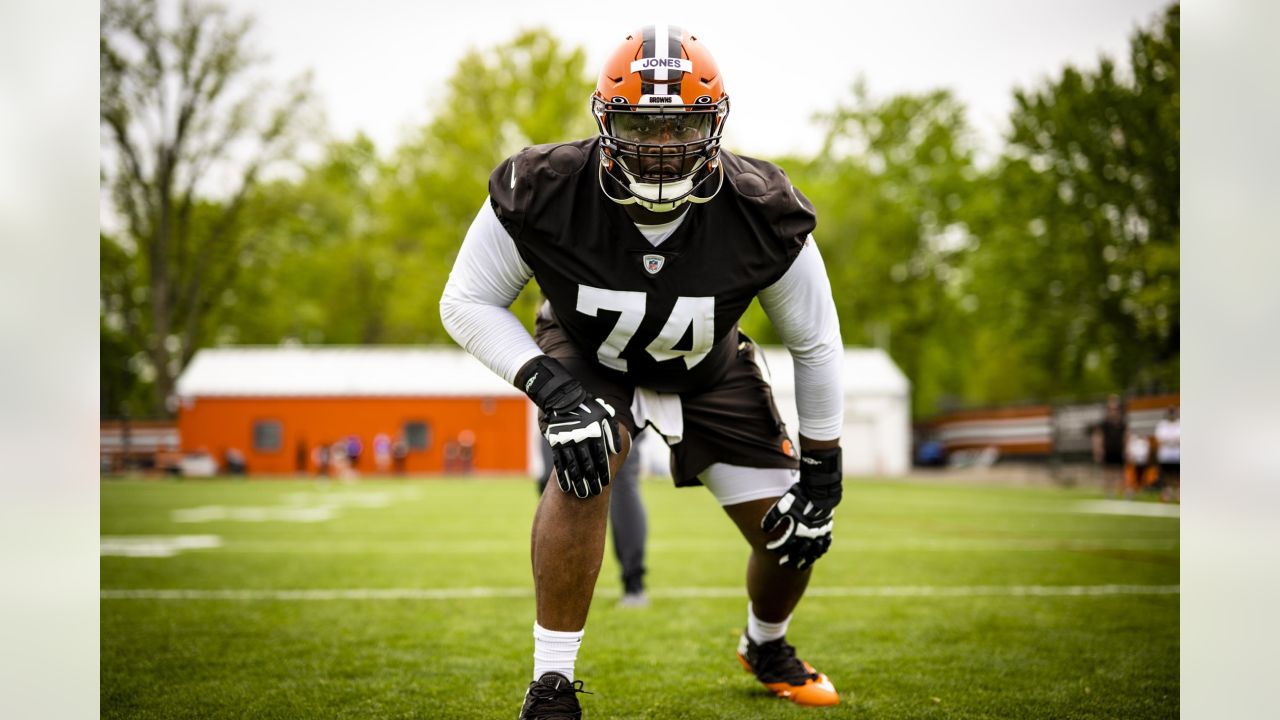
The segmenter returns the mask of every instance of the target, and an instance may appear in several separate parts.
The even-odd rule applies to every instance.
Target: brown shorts
[[[756,362],[756,345],[744,334],[739,333],[738,351],[722,378],[714,385],[702,390],[680,394],[684,427],[682,441],[672,446],[672,475],[676,486],[701,485],[697,476],[713,463],[762,468],[798,469],[796,451],[774,402],[770,388]],[[613,406],[621,422],[634,438],[638,430],[631,409],[635,386],[626,382],[625,376],[602,368],[592,355],[583,351],[569,339],[552,315],[544,309],[537,317],[535,339],[542,351],[561,362],[593,395],[603,398]],[[545,429],[545,420],[540,415],[539,423]]]

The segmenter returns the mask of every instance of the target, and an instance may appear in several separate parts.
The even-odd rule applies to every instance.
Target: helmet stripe
[[[643,27],[642,45],[640,56],[641,59],[646,59],[654,57],[655,35],[655,27],[651,25]],[[641,96],[654,94],[654,87],[653,82],[654,76],[652,70],[645,70],[641,72],[642,85],[641,90]]]
[[[660,23],[643,27],[642,34],[642,44],[636,60],[649,59],[684,59],[681,39],[684,31],[679,27]],[[681,95],[681,81],[685,72],[664,67],[641,69],[641,95]]]
[[[685,78],[685,73],[692,72],[692,58],[685,53],[684,28],[663,23],[655,23],[640,29],[640,45],[631,61],[631,73],[640,73],[640,97],[651,95],[681,97],[681,83]]]
[[[654,25],[654,58],[663,59],[669,57],[670,46],[668,26],[664,23]],[[667,84],[669,70],[663,66],[654,70],[654,94],[663,95],[669,94]]]
[[[668,52],[667,57],[676,58],[682,58],[681,38],[683,33],[682,29],[676,26],[669,26],[668,31]],[[669,93],[675,95],[680,95],[681,91],[680,84],[680,80],[683,78],[684,72],[676,71],[676,81],[668,86]]]

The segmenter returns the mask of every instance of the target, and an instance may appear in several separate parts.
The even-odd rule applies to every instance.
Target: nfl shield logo
[[[663,267],[665,260],[664,256],[655,254],[647,254],[643,256],[643,262],[645,270],[652,275],[656,275]]]

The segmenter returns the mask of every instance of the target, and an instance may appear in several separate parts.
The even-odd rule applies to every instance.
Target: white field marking
[[[1143,551],[1178,551],[1178,539],[1127,538],[1103,539],[948,539],[859,540],[838,538],[829,551],[834,554],[846,554],[917,551],[922,552],[1059,552],[1120,550]],[[328,539],[311,542],[292,540],[228,540],[221,548],[221,552],[248,554],[316,554],[339,555],[362,554],[445,555],[524,554],[528,552],[528,539],[505,540],[338,540]],[[655,541],[648,544],[649,552],[730,552],[746,550],[744,541],[717,540],[704,542]]]
[[[399,554],[422,555],[459,554],[477,555],[486,554],[509,554],[528,556],[529,542],[526,537],[511,541],[489,540],[466,541],[434,540],[403,541],[361,540],[318,540],[314,542],[298,541],[254,540],[230,541],[222,548],[223,552],[253,554]]]
[[[370,492],[348,492],[334,493],[312,492],[297,492],[284,495],[283,500],[290,505],[295,506],[347,507],[374,508],[381,508],[392,504],[391,493],[372,491]]]
[[[532,588],[467,587],[463,588],[309,589],[209,589],[103,589],[101,599],[280,601],[323,600],[443,600],[502,598],[532,598]],[[933,598],[960,597],[1086,597],[1140,595],[1176,595],[1180,593],[1179,585],[1096,585],[1092,586],[880,586],[858,587],[811,587],[805,592],[808,597],[831,598],[878,597],[910,597]],[[745,596],[745,588],[727,587],[655,588],[648,591],[650,597],[668,599],[740,598]],[[600,589],[594,594],[598,597],[615,598],[620,594],[616,589]]]
[[[392,501],[391,494],[386,492],[345,492],[339,493],[298,492],[288,494],[283,497],[285,504],[278,506],[231,506],[213,505],[174,510],[171,515],[172,522],[193,523],[220,521],[259,522],[290,522],[307,523],[324,522],[333,519],[339,510],[348,507],[374,509],[389,506]]]
[[[941,539],[911,539],[895,541],[866,541],[852,540],[831,546],[833,551],[838,547],[849,552],[878,551],[955,551],[959,552],[982,551],[1067,551],[1090,550],[1176,550],[1179,546],[1178,539],[1124,539],[1062,539],[1040,538],[976,539]]]
[[[1154,517],[1180,518],[1180,505],[1174,504],[1141,502],[1118,500],[1094,500],[1077,502],[1073,510],[1079,513],[1123,515]]]
[[[311,523],[331,520],[336,515],[336,508],[331,506],[295,507],[287,506],[269,507],[211,505],[192,508],[174,510],[170,516],[174,523],[195,523],[219,521],[256,522],[290,522]]]
[[[531,588],[521,588],[470,587],[462,588],[312,589],[282,589],[276,590],[256,589],[151,589],[101,590],[101,599],[192,600],[283,601],[306,600],[439,600],[505,598],[528,598],[534,596]]]
[[[830,552],[844,553],[922,551],[937,552],[969,552],[980,551],[1003,552],[1038,552],[1096,550],[1130,550],[1171,551],[1179,549],[1178,539],[1140,538],[1091,539],[1071,538],[1007,538],[979,539],[957,538],[914,538],[879,540],[840,538],[838,527]],[[743,542],[722,542],[706,543],[658,541],[648,544],[649,550],[687,552],[703,549],[719,551],[744,548]]]
[[[186,550],[219,548],[222,544],[221,537],[214,535],[179,535],[173,536],[151,535],[140,535],[136,536],[102,536],[100,540],[100,556],[150,557],[171,557]]]
[[[1041,597],[1115,596],[1120,595],[1180,595],[1180,585],[1097,585],[1092,586],[913,586],[862,588],[809,588],[805,595],[816,597],[946,597],[1007,596],[1020,597],[1032,596]],[[862,589],[874,591],[869,593],[848,592]]]

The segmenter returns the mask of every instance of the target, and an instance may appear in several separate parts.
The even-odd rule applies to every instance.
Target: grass
[[[733,653],[746,614],[744,597],[671,597],[678,588],[741,588],[746,548],[707,491],[651,482],[642,487],[650,519],[649,586],[655,597],[648,609],[617,609],[617,567],[608,551],[576,671],[593,695],[582,696],[586,718],[1100,718],[1169,718],[1178,716],[1179,595],[1154,591],[1090,596],[983,594],[960,596],[809,596],[796,614],[788,639],[844,693],[840,707],[810,711],[773,698],[739,667]],[[529,596],[452,599],[144,599],[107,596],[101,602],[101,715],[114,718],[514,718],[531,670],[533,603]],[[352,486],[307,481],[109,481],[102,484],[102,533],[108,541],[118,536],[217,535],[222,545],[163,557],[101,557],[103,590],[490,588],[529,591],[528,534],[536,497],[527,479],[366,481]],[[1068,586],[1176,586],[1180,580],[1177,519],[1076,512],[1078,501],[1098,497],[1079,490],[959,487],[850,480],[837,521],[835,547],[816,567],[813,588]],[[191,508],[203,508],[201,522],[175,522]]]

